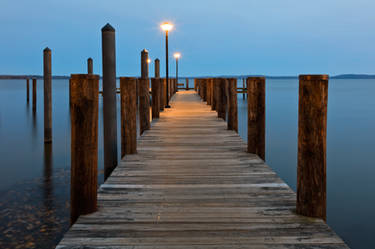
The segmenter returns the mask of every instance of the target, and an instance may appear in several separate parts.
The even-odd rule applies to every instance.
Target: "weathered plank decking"
[[[98,196],[99,210],[95,213],[80,217],[57,247],[61,249],[70,248],[177,249],[214,249],[270,248],[274,249],[289,248],[322,248],[327,249],[348,248],[344,243],[322,220],[303,217],[295,214],[296,195],[264,162],[255,155],[246,153],[246,145],[236,133],[226,129],[226,123],[218,118],[216,114],[192,92],[178,92],[171,103],[172,108],[164,110],[160,115],[160,119],[153,122],[151,130],[146,131],[138,142],[138,154],[126,156],[108,179],[100,188]]]

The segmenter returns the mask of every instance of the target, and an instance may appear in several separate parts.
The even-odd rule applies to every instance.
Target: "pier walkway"
[[[192,91],[185,91],[176,93],[171,102],[172,108],[163,110],[158,121],[153,121],[152,126],[138,141],[138,154],[126,156],[108,179],[100,188],[98,194],[98,211],[92,214],[81,216],[71,228],[57,247],[58,249],[77,248],[156,249],[240,249],[248,248],[263,249],[267,248],[278,249],[314,248],[329,249],[348,248],[342,240],[322,220],[309,218],[295,214],[296,194],[257,156],[246,152],[246,143],[233,131],[227,130],[226,122],[217,118],[217,114]]]

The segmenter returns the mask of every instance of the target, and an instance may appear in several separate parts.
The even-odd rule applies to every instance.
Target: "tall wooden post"
[[[297,213],[305,216],[321,218],[326,221],[326,140],[327,118],[328,84],[329,75],[299,75],[299,107],[298,130],[298,158],[297,181]]]
[[[71,218],[70,220],[72,225],[80,215],[95,212],[97,208],[97,182],[98,126],[98,109],[99,87],[99,75],[75,74],[71,76],[71,89],[72,93],[71,100]]]
[[[194,78],[194,91],[197,91],[197,80],[198,79]]]
[[[93,59],[92,58],[88,58],[87,63],[88,70],[88,74],[93,74]]]
[[[189,78],[184,79],[186,80],[186,91],[190,90],[189,89]]]
[[[155,67],[155,71],[154,69],[155,73],[155,78],[160,78],[160,61],[157,57],[157,60],[156,58],[154,63]]]
[[[143,78],[144,79],[149,77],[149,73],[148,56],[148,51],[145,49],[144,48],[141,52],[141,78]]]
[[[160,79],[160,111],[163,111],[166,104],[166,100],[165,96],[166,92],[165,87],[166,89],[166,80],[167,79],[164,78]]]
[[[149,86],[149,79],[140,78],[139,80],[138,78],[139,86],[139,110],[140,130],[140,135],[141,135],[145,132],[143,131],[150,129],[150,107]]]
[[[27,78],[26,81],[26,95],[27,103],[29,103],[29,78]]]
[[[227,99],[227,80],[223,78],[221,78],[219,82],[218,93],[218,110],[217,108],[218,114],[218,118],[222,118],[222,119],[226,120]]]
[[[244,77],[242,83],[243,87],[243,91],[242,89],[243,94],[241,95],[243,95],[243,99],[245,99],[245,90],[246,86],[245,82],[245,78]],[[237,89],[237,86],[236,87]]]
[[[152,97],[152,118],[155,119],[159,118],[160,112],[160,105],[161,107],[160,100],[160,86],[161,80],[158,78],[153,78],[151,79]]]
[[[116,63],[115,40],[115,30],[109,23],[102,28],[102,51],[103,83],[103,116],[104,126],[103,124],[104,132],[104,177],[106,180],[117,165],[118,161],[117,140],[117,120],[116,97]]]
[[[36,113],[37,97],[37,80],[38,79],[34,78],[32,80],[32,107],[33,113]]]
[[[137,151],[137,131],[136,116],[137,112],[136,97],[136,93],[137,79],[129,77],[121,77],[120,80],[121,104],[121,157],[123,157],[127,154],[135,154]]]
[[[228,96],[228,117],[227,124],[228,130],[233,130],[237,132],[238,132],[238,116],[237,97],[237,79],[235,78],[229,78],[228,80],[227,78]]]
[[[51,143],[52,141],[52,83],[51,62],[51,51],[48,47],[46,48],[45,48],[43,52],[44,68],[44,120],[44,142],[47,143]]]
[[[261,159],[265,160],[265,77],[247,77],[248,99],[248,152],[250,153],[257,154]]]

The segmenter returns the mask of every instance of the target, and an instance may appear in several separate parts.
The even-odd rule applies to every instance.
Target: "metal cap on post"
[[[104,177],[106,180],[113,170],[117,165],[118,161],[117,142],[117,135],[116,90],[116,63],[115,40],[115,29],[110,24],[106,24],[102,29],[102,56],[103,78],[103,114],[104,126],[103,124],[104,132]]]

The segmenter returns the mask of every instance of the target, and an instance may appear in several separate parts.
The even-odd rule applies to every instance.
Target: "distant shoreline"
[[[330,76],[330,79],[375,79],[375,75],[363,74],[341,74],[343,75]],[[265,77],[269,79],[298,79],[298,76],[275,76],[253,75],[221,75],[219,76],[215,76],[215,77],[236,78],[243,78],[256,76],[260,76]],[[31,79],[35,78],[36,79],[43,79],[43,76],[39,75],[0,75],[0,80],[3,79],[27,79],[27,78]],[[197,78],[201,78],[214,77],[212,76],[207,76],[187,77],[181,76],[178,78],[187,78],[192,79]],[[51,78],[56,79],[68,79],[71,77],[69,76],[54,76]],[[170,77],[173,78],[173,76]]]

